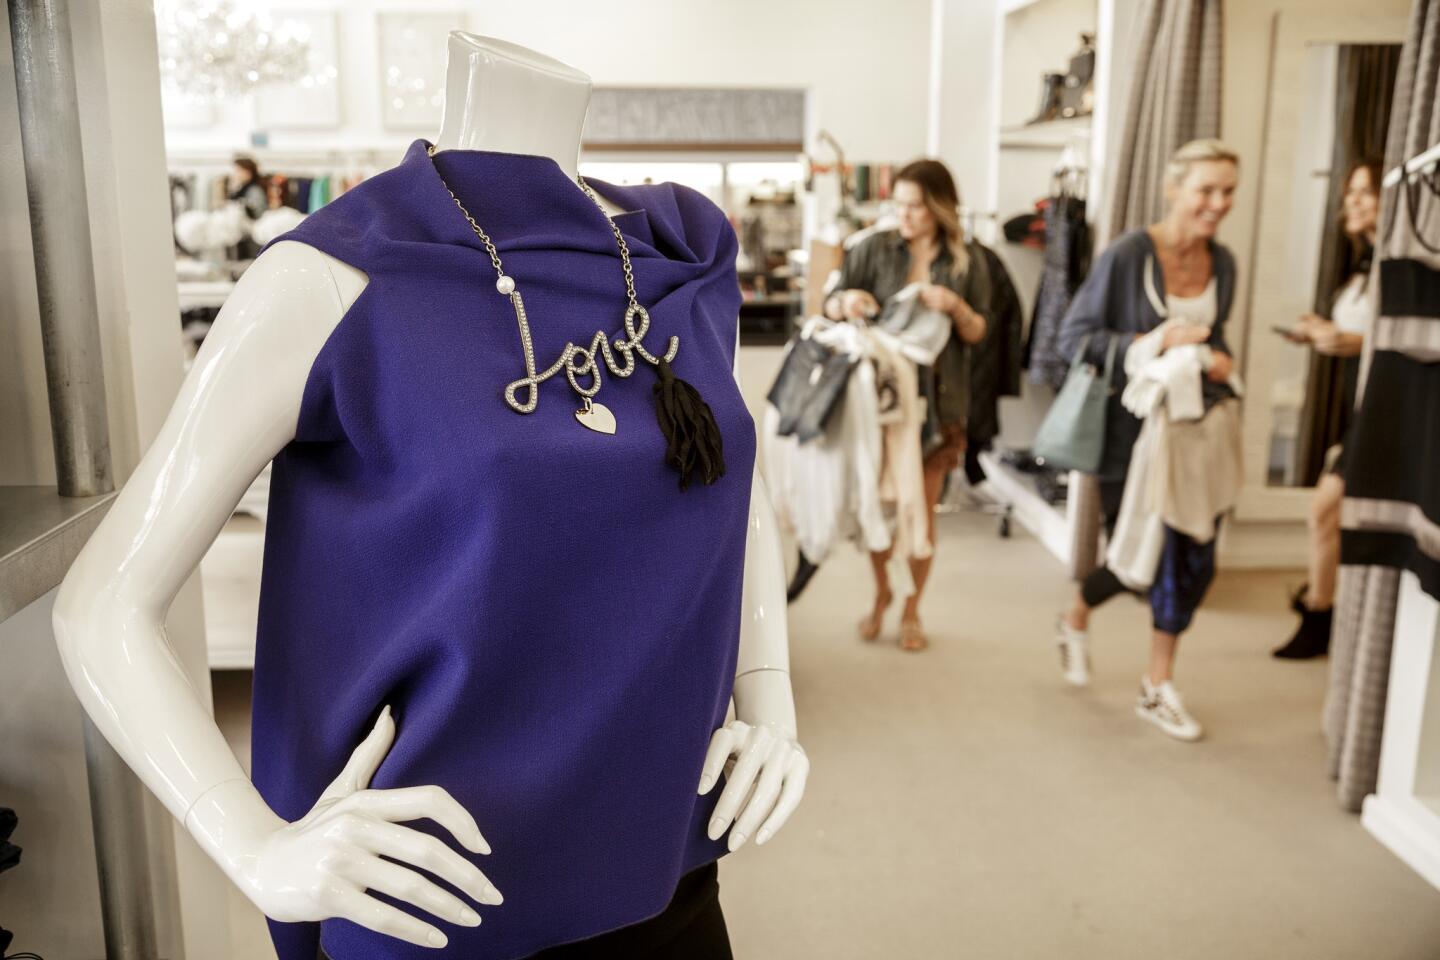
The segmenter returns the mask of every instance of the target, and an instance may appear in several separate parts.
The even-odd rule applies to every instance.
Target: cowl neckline
[[[485,249],[445,188],[452,190],[495,244],[503,259],[506,250],[545,249],[578,249],[609,253],[619,260],[619,251],[606,216],[552,157],[490,150],[447,149],[428,155],[429,142],[421,138],[411,144],[399,168],[408,176],[434,187],[420,191],[439,241]],[[612,218],[626,240],[632,259],[657,259],[700,265],[713,256],[713,238],[687,236],[684,189],[670,183],[625,186],[586,176],[585,180],[596,193],[625,211]]]

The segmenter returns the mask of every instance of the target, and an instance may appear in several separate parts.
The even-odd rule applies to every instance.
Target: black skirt
[[[533,955],[529,960],[733,960],[726,926],[718,898],[718,868],[715,862],[682,876],[668,907],[660,914],[647,920],[587,939],[550,948]],[[321,947],[317,960],[333,960]]]

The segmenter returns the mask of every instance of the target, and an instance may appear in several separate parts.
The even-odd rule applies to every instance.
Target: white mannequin
[[[304,383],[321,346],[369,280],[364,273],[305,244],[285,240],[267,249],[244,274],[212,327],[159,434],[61,584],[52,619],[65,670],[85,710],[129,765],[264,914],[281,922],[342,918],[413,943],[441,948],[447,941],[441,931],[366,894],[378,890],[452,922],[474,927],[481,918],[460,899],[382,856],[432,871],[483,904],[500,904],[501,895],[472,864],[436,839],[398,824],[428,818],[439,823],[470,851],[490,852],[473,818],[440,786],[367,790],[396,733],[387,705],[372,732],[304,819],[290,824],[271,811],[250,782],[165,641],[164,620],[173,598],[209,548],[252,479],[294,436]],[[755,474],[744,570],[740,648],[734,692],[735,719],[714,733],[698,790],[707,794],[730,758],[737,758],[708,832],[713,839],[730,829],[729,850],[753,836],[762,844],[785,823],[803,793],[809,763],[798,743],[788,665],[783,564],[770,500]],[[573,178],[590,87],[590,78],[566,65],[502,41],[455,32],[450,35],[446,104],[437,149],[479,149],[550,156]]]

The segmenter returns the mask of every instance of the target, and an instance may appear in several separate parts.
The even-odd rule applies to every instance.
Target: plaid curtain
[[[1123,133],[1116,156],[1116,171],[1103,240],[1160,220],[1165,212],[1163,178],[1166,165],[1173,152],[1187,141],[1218,136],[1220,125],[1222,18],[1220,0],[1147,0],[1131,61],[1134,66],[1129,83]]]

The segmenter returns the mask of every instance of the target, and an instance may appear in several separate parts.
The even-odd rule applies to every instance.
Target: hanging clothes
[[[1026,364],[1031,382],[1058,389],[1064,382],[1070,364],[1060,349],[1059,338],[1062,321],[1075,293],[1087,274],[1091,248],[1090,229],[1086,220],[1086,202],[1083,197],[1070,192],[1070,187],[1063,186],[1056,190],[1045,209],[1046,239],[1044,262],[1026,352]]]
[[[987,447],[999,432],[998,400],[1001,396],[1020,396],[1023,309],[1013,280],[996,252],[978,242],[971,245],[973,253],[986,259],[989,273],[989,302],[983,310],[987,323],[986,336],[971,348],[970,390],[971,394],[967,424],[967,473],[970,460]]]

